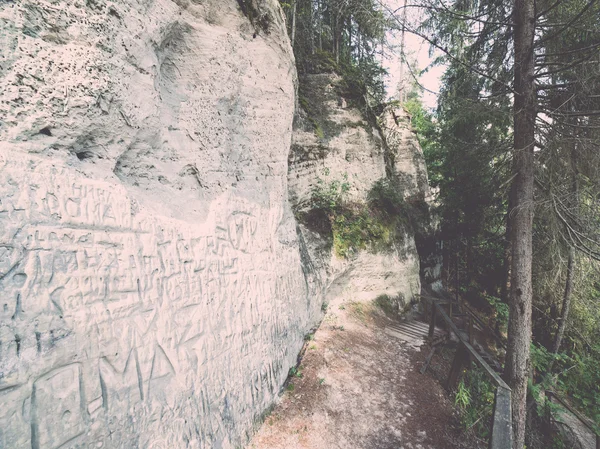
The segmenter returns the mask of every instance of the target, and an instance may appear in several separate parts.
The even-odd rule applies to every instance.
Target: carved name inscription
[[[312,325],[318,312],[307,306],[305,282],[301,270],[293,223],[283,219],[282,203],[276,208],[226,196],[217,201],[204,224],[193,225],[132,212],[131,201],[122,187],[93,181],[42,160],[16,154],[0,159],[0,406],[0,448],[177,447],[209,448],[239,445],[247,429],[278,392],[301,344],[304,332]]]

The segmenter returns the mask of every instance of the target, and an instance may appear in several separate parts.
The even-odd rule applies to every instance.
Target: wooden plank
[[[435,304],[436,303],[432,302],[431,312],[431,316],[428,336],[429,340],[432,340],[434,336],[436,321],[436,311]]]
[[[445,299],[441,299],[426,295],[417,295],[421,298],[426,300],[430,302],[433,302],[441,304],[446,304],[450,302],[452,302],[452,300]]]
[[[511,391],[499,386],[496,391],[493,417],[492,424],[492,432],[489,445],[489,449],[512,449],[512,432],[511,403]]]
[[[504,388],[510,391],[509,387],[487,363],[471,345],[466,341],[464,337],[457,327],[440,306],[434,303],[434,307],[446,322],[451,329],[460,340],[468,351],[475,359],[480,366],[484,369],[490,378],[494,381],[497,386]]]
[[[496,341],[498,343],[505,349],[507,348],[506,344],[504,340],[501,336],[497,334],[495,330],[490,327],[487,323],[485,323],[473,309],[464,302],[464,306],[468,313],[475,319],[478,324],[484,328],[486,328],[490,331],[492,336]]]
[[[423,333],[415,332],[405,328],[399,327],[389,326],[388,329],[392,330],[398,333],[404,334],[413,338],[414,339],[419,340],[417,339],[425,340],[427,334]]]
[[[457,385],[462,371],[464,367],[468,362],[468,353],[465,349],[463,345],[460,345],[457,350],[452,364],[450,372],[448,377],[446,386],[448,390],[453,390]]]
[[[416,333],[423,336],[426,336],[428,332],[428,328],[427,326],[419,327],[409,325],[406,323],[394,323],[389,326],[398,329],[405,329],[411,332]]]
[[[425,374],[426,371],[432,359],[437,348],[436,346],[433,346],[430,352],[426,358],[424,365],[421,370],[421,374]]]
[[[473,344],[473,320],[472,316],[469,316],[469,324],[468,335],[468,339],[470,344]]]
[[[451,330],[459,339],[461,343],[459,350],[463,351],[471,355],[484,370],[497,386],[495,398],[491,438],[489,442],[489,449],[512,449],[512,425],[511,402],[511,391],[508,386],[487,363],[471,345],[465,338],[454,323],[438,303],[431,301],[434,312],[432,312],[432,324],[435,317],[435,310],[439,313]],[[457,353],[448,381],[449,384],[456,377],[462,357]]]
[[[422,331],[427,332],[428,326],[428,324],[417,321],[403,321],[399,323],[399,324],[403,326],[409,327]]]

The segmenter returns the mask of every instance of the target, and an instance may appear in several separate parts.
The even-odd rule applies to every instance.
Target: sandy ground
[[[332,449],[337,448],[392,449],[447,449],[475,447],[472,443],[467,442],[459,429],[452,405],[446,393],[433,374],[420,375],[419,371],[427,353],[427,346],[420,347],[422,341],[406,342],[385,334],[385,327],[393,323],[373,303],[342,302],[331,305],[321,327],[306,342],[304,355],[296,375],[291,378],[286,391],[277,405],[248,446],[253,449]]]

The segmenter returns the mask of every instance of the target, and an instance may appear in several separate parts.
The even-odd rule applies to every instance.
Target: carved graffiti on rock
[[[300,350],[306,317],[293,315],[290,310],[302,303],[304,283],[296,248],[280,245],[264,224],[273,221],[269,208],[236,198],[210,213],[205,224],[193,225],[131,212],[131,202],[123,188],[82,178],[67,169],[59,169],[37,159],[8,157],[0,169],[0,402],[0,443],[5,447],[43,449],[90,447],[106,442],[107,447],[133,447],[147,435],[175,432],[197,442],[196,447],[213,447],[243,429],[237,423],[252,422],[256,411],[267,406],[284,379],[295,350]],[[294,347],[291,351],[280,351],[282,339]],[[184,413],[196,413],[195,420],[182,419]]]

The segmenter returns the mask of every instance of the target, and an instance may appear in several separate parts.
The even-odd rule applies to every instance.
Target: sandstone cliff
[[[326,302],[333,301],[338,294],[359,300],[384,299],[394,312],[403,312],[421,290],[419,252],[415,239],[420,233],[424,237],[430,232],[427,205],[429,190],[426,167],[417,138],[411,129],[409,115],[401,108],[387,107],[377,120],[373,115],[369,120],[366,113],[344,96],[342,78],[333,74],[324,73],[303,76],[300,85],[300,105],[295,124],[290,155],[289,178],[290,198],[298,219],[301,241],[306,245],[309,263]],[[336,204],[322,206],[321,196]]]
[[[423,170],[417,151],[387,163],[383,139],[355,110],[331,104],[331,114],[341,127],[323,138],[298,126],[291,146],[297,83],[293,57],[277,0],[128,0],[102,1],[22,0],[0,4],[0,391],[0,448],[230,448],[242,446],[264,411],[273,403],[303,344],[304,335],[321,320],[324,297],[356,287],[362,295],[402,295],[406,302],[419,290],[419,262],[410,233],[390,251],[352,250],[347,259],[333,255],[321,236],[296,221],[292,208],[306,199],[324,164],[333,175],[349,174],[352,197],[363,202],[371,185],[391,171]],[[328,148],[316,164],[313,146]]]

